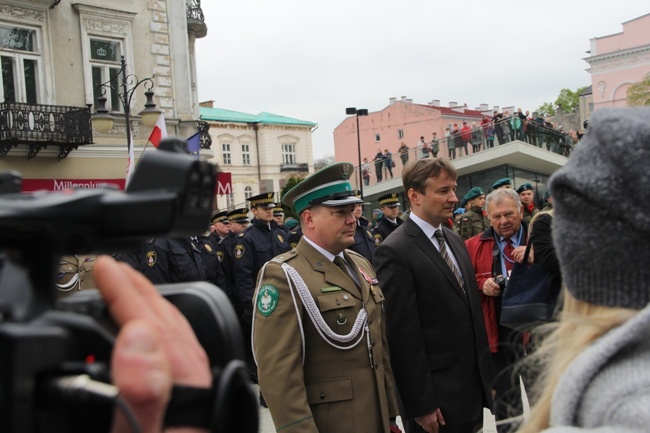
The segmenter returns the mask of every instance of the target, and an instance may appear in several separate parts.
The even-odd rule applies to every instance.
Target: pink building
[[[641,81],[650,71],[650,13],[623,23],[623,32],[591,39],[590,57],[583,59],[591,65],[588,71],[592,77],[593,99],[593,109],[604,107],[615,107],[627,105],[627,90],[631,84]]]
[[[409,148],[409,159],[419,157],[418,143],[422,135],[427,143],[431,142],[434,131],[440,140],[439,157],[448,157],[447,143],[444,139],[446,130],[456,124],[462,127],[464,121],[470,126],[474,124],[479,125],[484,115],[492,116],[492,111],[485,103],[477,109],[470,109],[452,102],[449,107],[442,107],[439,100],[435,100],[426,105],[415,103],[403,96],[401,99],[391,98],[388,106],[379,111],[371,112],[366,116],[359,116],[359,138],[362,162],[365,157],[374,168],[372,160],[380,149],[382,153],[386,148],[392,153],[395,164],[392,175],[397,178],[401,177],[402,161],[398,154],[398,149],[403,141]],[[349,116],[334,130],[335,158],[337,162],[348,161],[358,166],[358,145],[356,116]],[[468,146],[470,156],[472,153],[472,146]],[[493,108],[499,111],[499,106]]]

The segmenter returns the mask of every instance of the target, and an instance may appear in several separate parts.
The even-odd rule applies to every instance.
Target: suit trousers
[[[440,427],[439,433],[477,433],[482,427],[483,419],[482,421],[482,414],[480,418],[464,424],[449,424]],[[405,433],[425,433],[427,432],[418,425],[414,419],[409,420],[403,420],[403,422]]]

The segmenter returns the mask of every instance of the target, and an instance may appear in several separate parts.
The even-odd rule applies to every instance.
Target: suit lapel
[[[361,301],[362,299],[361,293],[350,277],[346,275],[334,264],[314,248],[308,242],[301,240],[296,248],[308,261],[311,265],[314,271],[321,273],[328,284],[342,288]]]
[[[467,303],[468,303],[467,297],[455,277],[452,271],[433,244],[431,240],[427,238],[423,231],[415,223],[408,219],[404,224],[407,224],[407,233],[414,238],[415,243],[431,260],[438,268],[446,278],[455,292]],[[456,249],[452,249],[454,256],[457,257]],[[464,277],[461,264],[459,263],[461,274]]]

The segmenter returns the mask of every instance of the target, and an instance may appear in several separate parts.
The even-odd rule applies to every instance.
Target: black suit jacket
[[[447,228],[443,228],[444,236],[458,263],[465,283],[466,295],[451,270],[432,243],[412,220],[408,219],[379,246],[375,254],[375,265],[380,285],[385,295],[387,333],[394,375],[399,393],[404,406],[404,418],[409,419],[430,413],[439,407],[447,423],[464,423],[479,418],[484,405],[491,407],[491,386],[493,375],[483,316],[475,276],[465,245],[460,237]]]

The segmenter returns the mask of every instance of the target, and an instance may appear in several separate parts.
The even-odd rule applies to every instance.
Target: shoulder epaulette
[[[287,262],[296,257],[297,257],[297,253],[295,249],[291,250],[275,257],[270,261],[275,262],[281,264]]]

